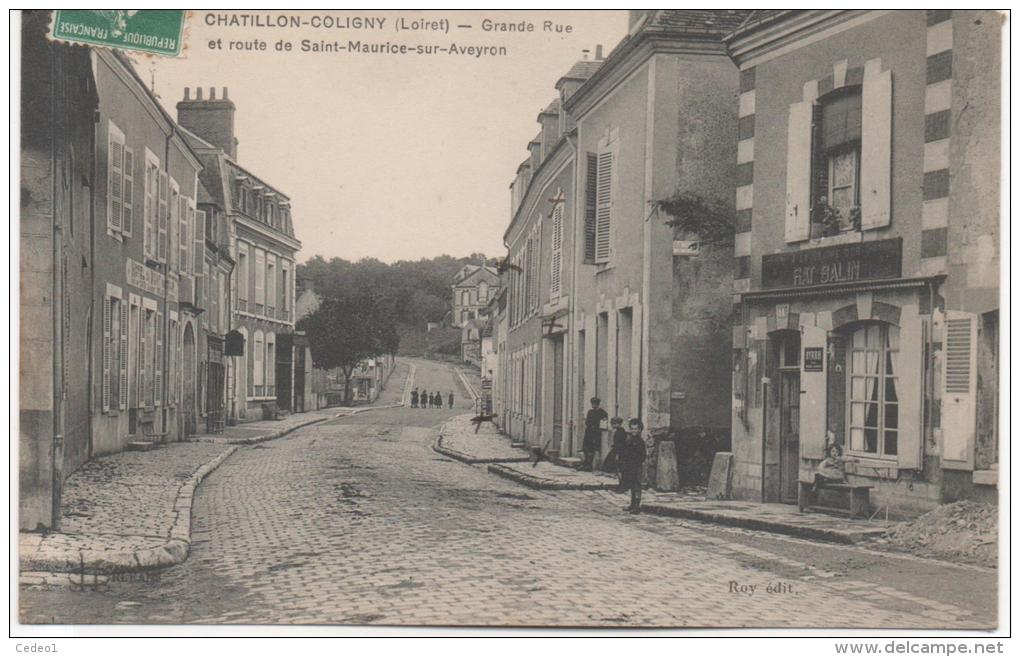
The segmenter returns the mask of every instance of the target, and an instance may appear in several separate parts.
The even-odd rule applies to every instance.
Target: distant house
[[[457,327],[463,327],[470,320],[477,319],[480,313],[492,298],[500,291],[500,279],[496,268],[485,264],[479,265],[467,264],[456,275],[453,280],[453,309],[451,324]]]

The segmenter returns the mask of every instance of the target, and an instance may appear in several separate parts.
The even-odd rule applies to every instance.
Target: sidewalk
[[[528,462],[531,457],[527,450],[511,447],[510,440],[500,435],[492,423],[485,422],[478,428],[478,433],[474,433],[475,427],[471,422],[472,415],[463,415],[452,418],[442,426],[433,447],[434,451],[448,457],[470,464],[520,462]]]
[[[753,502],[705,500],[704,491],[660,492],[646,488],[643,494],[642,510],[646,513],[796,536],[809,539],[841,543],[853,543],[872,537],[884,536],[890,524],[880,520],[872,521],[839,517],[816,513],[800,513],[795,505],[757,503]],[[435,450],[467,463],[489,463],[488,472],[534,489],[601,491],[616,488],[616,477],[599,472],[586,472],[547,461],[535,465],[507,457],[520,450],[509,447],[509,439],[498,435],[491,425],[483,424],[478,435],[474,435],[468,416],[459,416],[444,425]],[[441,451],[440,447],[457,451],[456,455]]]
[[[23,583],[67,583],[69,574],[87,575],[141,571],[178,564],[187,559],[191,537],[190,522],[192,499],[198,484],[242,444],[252,444],[280,437],[310,424],[379,408],[370,406],[353,409],[333,408],[292,415],[278,421],[261,421],[226,428],[223,434],[196,436],[193,441],[167,444],[148,451],[130,451],[94,458],[64,481],[61,532],[23,532],[19,534],[19,557]]]

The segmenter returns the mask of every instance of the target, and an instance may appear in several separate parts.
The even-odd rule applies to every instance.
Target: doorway
[[[562,450],[561,443],[563,436],[563,396],[564,390],[563,343],[563,334],[552,337],[553,382],[552,391],[552,444],[557,451]]]
[[[183,373],[183,403],[182,407],[184,424],[184,436],[196,435],[197,431],[196,349],[194,332],[191,323],[186,323],[183,341],[183,361],[182,365]]]
[[[785,332],[779,346],[779,462],[779,498],[782,503],[793,504],[797,503],[800,448],[800,409],[801,389],[800,366],[800,335],[795,332]]]

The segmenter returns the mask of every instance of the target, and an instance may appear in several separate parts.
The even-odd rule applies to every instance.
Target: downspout
[[[168,383],[169,359],[169,324],[170,318],[169,295],[171,231],[170,219],[171,215],[169,182],[170,168],[170,145],[175,132],[175,126],[171,122],[170,131],[165,138],[164,155],[164,163],[168,179],[166,219],[167,224],[166,231],[166,257],[163,266],[164,279],[163,294],[163,317],[161,329],[164,337],[163,344],[163,351],[159,356],[162,362],[161,371],[162,388],[161,392],[160,429],[164,428],[169,389]],[[158,188],[157,191],[157,217],[156,234],[157,240],[157,259],[158,255]],[[167,442],[167,431],[161,431],[161,442]],[[179,327],[183,322],[179,315],[178,320]],[[196,358],[197,356],[198,341],[196,335]],[[178,422],[178,432],[180,432],[180,427]],[[183,376],[183,363],[181,373]],[[195,370],[197,377],[197,364]]]
[[[577,346],[574,342],[576,337],[574,310],[577,293],[576,286],[577,272],[578,218],[579,199],[580,162],[579,143],[567,133],[566,138],[574,160],[574,168],[573,201],[572,205],[573,213],[573,234],[571,254],[571,284],[568,305],[567,340],[569,344],[569,349],[565,349],[566,362],[564,368],[566,373],[564,391],[566,398],[563,408],[566,416],[566,436],[568,447],[566,451],[573,455],[574,441],[574,414],[573,403],[576,398],[574,391],[575,378],[573,374],[576,366],[576,354]],[[563,457],[561,441],[561,455]]]

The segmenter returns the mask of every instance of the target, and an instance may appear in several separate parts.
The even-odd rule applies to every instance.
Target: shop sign
[[[883,240],[837,245],[762,256],[762,285],[763,289],[798,288],[872,280],[897,278],[901,277],[901,261],[902,241],[900,237]]]
[[[803,358],[803,371],[808,372],[824,372],[824,348],[820,347],[805,347]]]
[[[143,290],[153,295],[164,296],[164,278],[163,274],[148,267],[144,264],[135,260],[128,258],[126,262],[126,275],[128,284],[135,287]]]

